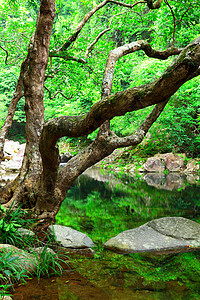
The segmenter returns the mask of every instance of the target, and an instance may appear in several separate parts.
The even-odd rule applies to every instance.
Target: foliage
[[[32,252],[36,258],[37,263],[37,267],[35,273],[36,276],[38,280],[42,277],[49,277],[53,275],[59,276],[61,275],[63,271],[63,266],[61,265],[67,264],[66,260],[68,260],[67,256],[63,254],[62,255],[58,252],[57,254],[47,247],[50,245],[46,244],[44,248],[43,246],[42,252],[38,254],[36,251],[34,251]]]
[[[56,244],[54,236],[49,237],[46,233],[46,242],[40,241],[37,236],[25,235],[19,233],[17,229],[21,227],[29,229],[38,220],[29,219],[29,215],[25,211],[20,208],[15,209],[11,206],[8,210],[2,206],[0,206],[0,244],[11,244],[21,249],[27,250],[27,249],[31,250],[31,253],[35,256],[37,264],[36,270],[34,271],[36,276],[37,276],[38,280],[42,277],[49,277],[53,275],[57,276],[61,275],[63,270],[63,266],[67,264],[68,258],[65,254],[56,253],[50,250],[48,247]],[[15,281],[25,281],[28,276],[25,271],[20,268],[20,259],[17,255],[13,255],[13,251],[5,251],[1,250],[0,253],[0,296],[6,294],[7,296],[7,289],[9,290]],[[33,249],[36,247],[42,247],[41,253]]]
[[[16,246],[18,245],[22,246],[24,244],[24,240],[22,235],[16,230],[21,227],[30,228],[28,227],[36,221],[33,219],[28,219],[27,217],[27,213],[24,211],[19,207],[17,209],[13,209],[13,205],[8,209],[6,209],[2,206],[0,206],[0,243],[7,244],[11,244]]]
[[[47,68],[44,95],[45,113],[45,120],[63,115],[85,114],[95,102],[100,99],[101,84],[106,58],[110,50],[120,45],[141,39],[147,40],[154,48],[163,50],[171,45],[174,27],[173,16],[168,5],[164,2],[159,10],[150,10],[141,5],[136,6],[132,11],[110,3],[97,12],[85,26],[78,39],[68,51],[67,55],[79,58],[84,56],[87,46],[96,38],[97,34],[108,27],[112,16],[116,15],[112,22],[111,29],[98,42],[88,57],[87,64],[82,64],[75,61],[66,61],[61,58],[53,58]],[[146,147],[146,155],[151,155],[157,152],[175,151],[180,152],[185,152],[192,157],[199,155],[199,90],[198,79],[194,79],[183,86],[171,100],[161,116],[151,130],[151,138],[147,140]],[[0,19],[1,35],[0,33],[1,45],[6,50],[0,49],[0,106],[1,110],[0,127],[5,119],[6,109],[12,96],[18,75],[18,68],[27,51],[27,45],[34,28],[34,22],[39,6],[39,1],[35,0],[28,1],[1,1],[0,4],[2,13]],[[147,58],[143,53],[135,53],[120,59],[116,64],[114,81],[112,91],[113,92],[148,83],[156,79],[171,62],[171,58],[165,61]],[[80,21],[93,6],[90,1],[75,1],[56,1],[56,16],[54,21],[50,49],[57,49],[66,41],[66,37],[72,33]],[[170,5],[173,10],[176,19],[175,46],[183,47],[199,35],[199,16],[200,9],[198,1],[185,0],[183,5],[178,1],[170,0]],[[150,110],[128,113],[124,116],[115,118],[112,122],[112,129],[121,136],[133,133],[149,111]],[[22,123],[25,119],[24,108],[24,101],[22,98],[18,104],[15,120]],[[96,132],[89,135],[90,140],[95,138]],[[6,51],[9,55],[5,66]],[[145,153],[144,146],[140,153]],[[100,3],[96,1],[93,5]],[[73,143],[73,139],[68,141]]]
[[[13,256],[13,252],[11,251],[2,251],[1,249],[0,254],[0,272],[1,270],[0,277],[0,296],[7,295],[8,295],[7,289],[11,287],[13,283],[20,280],[24,282],[25,282],[25,278],[29,277],[25,274],[25,271],[20,268],[18,263],[19,259],[19,257],[17,256]]]

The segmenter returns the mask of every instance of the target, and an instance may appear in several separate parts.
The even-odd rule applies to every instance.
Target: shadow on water
[[[57,216],[57,224],[66,225],[89,235],[96,245],[94,257],[78,256],[73,256],[74,270],[66,273],[61,277],[41,280],[39,284],[35,280],[29,282],[27,286],[18,288],[14,299],[115,299],[163,299],[200,299],[200,252],[196,252],[156,256],[138,254],[120,255],[104,250],[102,244],[110,238],[125,230],[137,227],[153,219],[168,216],[182,216],[193,220],[200,221],[200,190],[198,178],[191,178],[189,184],[186,178],[173,174],[148,174],[142,177],[132,177],[122,174],[101,173],[99,170],[91,169],[78,179],[70,190]]]

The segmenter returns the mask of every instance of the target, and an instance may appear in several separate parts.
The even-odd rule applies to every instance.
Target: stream
[[[13,296],[14,300],[23,299],[53,299],[57,300],[72,299],[110,299],[114,300],[145,299],[200,299],[200,251],[166,255],[156,255],[135,254],[121,255],[104,250],[102,246],[108,239],[123,231],[137,227],[153,219],[168,216],[182,216],[200,222],[200,182],[198,176],[191,176],[187,178],[178,174],[172,173],[162,175],[158,173],[151,174],[130,176],[125,174],[105,172],[92,168],[79,177],[68,193],[56,218],[56,223],[67,226],[85,233],[92,239],[96,246],[94,255],[72,255],[73,268],[68,268],[61,277],[52,277],[48,279],[41,279],[39,284],[36,279],[29,280],[27,284],[18,286]]]

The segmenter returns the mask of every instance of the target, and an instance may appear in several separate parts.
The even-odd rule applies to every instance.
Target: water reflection
[[[163,189],[171,191],[175,190],[184,189],[188,184],[198,184],[199,182],[199,176],[194,174],[188,175],[187,176],[177,173],[170,173],[166,175],[162,173],[148,173],[143,176],[143,177],[147,184],[147,185],[156,187],[158,189]]]
[[[187,181],[188,177],[177,173],[162,174],[160,173],[148,173],[141,176],[129,176],[125,174],[101,173],[100,169],[89,169],[82,175],[78,179],[69,192],[65,202],[68,207],[74,206],[73,207],[79,206],[79,208],[77,207],[78,215],[81,211],[81,203],[88,203],[88,198],[94,198],[97,203],[99,197],[102,203],[98,205],[104,207],[104,209],[110,216],[113,214],[117,217],[119,214],[119,219],[125,219],[127,229],[132,228],[136,221],[140,220],[144,223],[145,221],[160,217],[169,216],[181,216],[193,218],[198,215],[200,206],[200,190],[198,176],[191,175],[189,178],[190,182]]]

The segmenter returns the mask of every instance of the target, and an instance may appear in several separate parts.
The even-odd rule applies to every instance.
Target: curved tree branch
[[[105,121],[114,117],[123,115],[127,112],[138,110],[164,101],[173,95],[181,85],[198,75],[200,62],[200,37],[194,41],[194,42],[187,46],[166,70],[159,79],[150,84],[133,88],[119,92],[104,99],[94,104],[89,112],[84,116],[77,116],[71,117],[65,116],[53,119],[49,121],[44,125],[41,140],[41,146],[45,139],[49,140],[52,145],[55,144],[56,140],[63,136],[76,137],[86,135],[90,133],[100,126]],[[131,48],[127,47],[127,51],[129,52]],[[48,132],[48,139],[46,135]]]
[[[113,50],[109,52],[108,58],[106,63],[106,67],[104,73],[102,84],[102,98],[107,96],[110,95],[112,86],[114,71],[115,65],[117,60],[123,56],[140,50],[143,50],[147,56],[164,60],[173,55],[176,55],[180,53],[182,49],[180,49],[172,47],[167,49],[163,51],[161,51],[153,49],[149,43],[143,40],[139,40],[139,41],[124,45]]]
[[[140,127],[136,137],[132,136],[121,140],[117,137],[118,147],[134,143],[134,137],[136,144],[144,136],[146,131],[152,122],[159,114],[168,100],[184,83],[198,75],[200,71],[200,37],[185,48],[174,61],[158,79],[152,83],[147,85],[133,88],[115,94],[107,97],[94,104],[89,112],[84,116],[75,116],[73,117],[65,116],[53,119],[47,122],[43,128],[40,141],[40,151],[43,163],[43,171],[40,191],[49,199],[48,203],[49,207],[54,204],[55,198],[48,194],[48,191],[54,191],[57,185],[57,198],[63,199],[62,197],[75,178],[88,167],[108,155],[108,152],[112,153],[113,147],[117,147],[117,142],[108,142],[113,140],[114,136],[108,131],[104,134],[99,133],[98,137],[89,147],[74,158],[69,161],[65,169],[58,176],[58,150],[55,145],[58,139],[64,136],[73,137],[79,137],[89,134],[103,124],[106,120],[110,120],[114,117],[123,115],[127,112],[138,110],[154,104],[162,103],[154,108],[152,113]],[[68,181],[65,185],[63,180],[67,177]],[[129,49],[126,44],[126,49],[129,54]]]
[[[49,97],[51,100],[55,98],[58,94],[61,94],[65,99],[69,100],[73,98],[72,96],[70,97],[66,97],[61,91],[57,91],[52,97],[52,95],[51,91],[45,86],[43,87],[48,91],[49,95]]]
[[[109,27],[104,30],[98,34],[98,35],[92,43],[88,45],[87,50],[86,48],[85,59],[89,58],[88,57],[89,53],[93,50],[94,46],[105,33],[111,30],[111,26],[114,18],[118,16],[129,12],[130,11],[125,11],[127,12],[124,12],[117,14],[113,16],[112,17],[110,21]]]
[[[144,138],[154,122],[155,122],[162,112],[168,102],[168,98],[167,100],[158,104],[153,108],[152,112],[148,115],[144,121],[140,126],[136,132],[135,134],[129,136],[123,137],[119,137],[113,133],[112,134],[111,142],[115,148],[118,148],[130,146],[135,146],[141,143]]]

